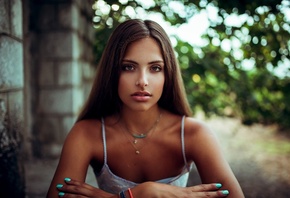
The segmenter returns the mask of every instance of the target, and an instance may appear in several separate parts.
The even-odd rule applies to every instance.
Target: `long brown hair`
[[[159,106],[175,114],[190,116],[191,112],[186,96],[179,66],[172,46],[169,38],[163,28],[154,21],[148,20],[131,19],[119,25],[112,34],[103,53],[98,66],[97,73],[92,88],[91,92],[87,101],[77,120],[78,121],[85,119],[97,118],[98,119],[120,112],[122,103],[118,95],[118,82],[120,74],[120,67],[127,48],[130,43],[143,38],[150,37],[156,40],[161,49],[165,65],[164,71],[165,75],[165,82],[162,95],[158,103]]]

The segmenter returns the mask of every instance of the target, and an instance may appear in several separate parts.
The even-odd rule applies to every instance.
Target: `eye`
[[[123,71],[134,71],[135,69],[134,65],[126,64],[127,65],[122,65],[122,67],[121,67]]]
[[[153,65],[153,67],[152,65],[150,69],[155,72],[159,72],[162,71],[162,67],[158,65]]]

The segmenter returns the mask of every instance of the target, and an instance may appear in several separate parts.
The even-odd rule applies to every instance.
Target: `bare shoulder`
[[[85,146],[89,146],[91,142],[93,142],[97,143],[99,139],[101,142],[101,123],[99,120],[95,119],[90,119],[92,120],[83,120],[76,123],[74,125],[71,130],[68,134],[66,139],[66,143],[69,144],[79,144]]]
[[[219,151],[219,144],[217,139],[214,133],[206,123],[200,120],[198,120],[194,118],[187,117],[185,120],[185,124],[184,128],[185,134],[185,142],[187,150],[187,153],[191,159],[195,160],[197,157],[202,156],[199,154],[204,154],[212,152],[212,150],[218,149]]]
[[[96,134],[96,133],[100,132],[101,128],[101,122],[99,120],[95,119],[91,119],[89,120],[82,120],[78,122],[75,123],[70,132],[70,134],[72,133],[78,136],[85,136],[85,137]]]
[[[101,130],[101,121],[94,119],[96,120],[86,120],[80,121],[74,124],[74,125],[68,134],[65,140],[62,151],[61,158],[61,167],[65,167],[68,162],[73,163],[75,165],[70,167],[72,171],[74,166],[74,168],[79,169],[85,170],[92,159],[96,158],[96,160],[102,159],[103,152]]]
[[[213,133],[205,122],[202,121],[191,117],[186,117],[185,122],[184,128],[187,135],[191,137],[196,137],[206,135],[213,135]]]

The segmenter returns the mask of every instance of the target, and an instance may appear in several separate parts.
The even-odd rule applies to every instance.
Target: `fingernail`
[[[58,184],[57,183],[56,188],[62,188],[64,186],[62,184]]]
[[[66,194],[64,192],[60,192],[57,194],[61,197],[62,197]]]
[[[69,178],[64,178],[65,183],[66,182],[70,182],[72,180]]]
[[[229,191],[227,190],[223,190],[222,193],[224,195],[228,195],[229,193]]]
[[[221,188],[222,186],[222,184],[218,183],[216,184],[216,188]]]

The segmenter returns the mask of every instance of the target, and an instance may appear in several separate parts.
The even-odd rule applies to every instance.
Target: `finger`
[[[77,197],[75,196],[82,197],[88,197],[92,195],[93,195],[93,193],[94,187],[91,186],[83,182],[77,181],[78,180],[73,180],[69,178],[64,178],[65,184],[57,184],[56,188],[58,189],[59,193],[59,197]]]
[[[192,192],[201,192],[212,191],[220,189],[222,186],[222,184],[218,183],[213,183],[209,184],[203,184],[190,187],[188,188],[190,188]]]
[[[73,194],[69,193],[59,192],[58,196],[61,198],[87,198],[89,197],[85,196],[77,194]]]
[[[198,192],[192,192],[194,193],[194,197],[199,198],[217,198],[224,197],[228,196],[229,192],[230,191],[224,190],[220,190],[218,191],[214,191]]]
[[[58,189],[59,191],[59,192],[58,196],[61,197],[67,198],[68,197],[76,197],[80,198],[85,197],[92,197],[93,193],[93,192],[87,189],[82,187],[83,186],[74,186],[64,185],[63,187]]]
[[[57,187],[57,189],[61,192],[66,194],[63,196],[62,197],[103,197],[109,197],[113,195],[113,194],[108,193],[86,183],[72,179],[68,178],[64,178],[65,184],[58,184]]]
[[[67,185],[76,186],[82,186],[82,188],[85,188],[89,190],[94,190],[92,189],[96,188],[86,183],[82,182],[69,178],[65,178],[64,180]]]
[[[222,196],[220,197],[225,197],[229,195],[229,191],[227,190],[219,190],[218,193]]]

